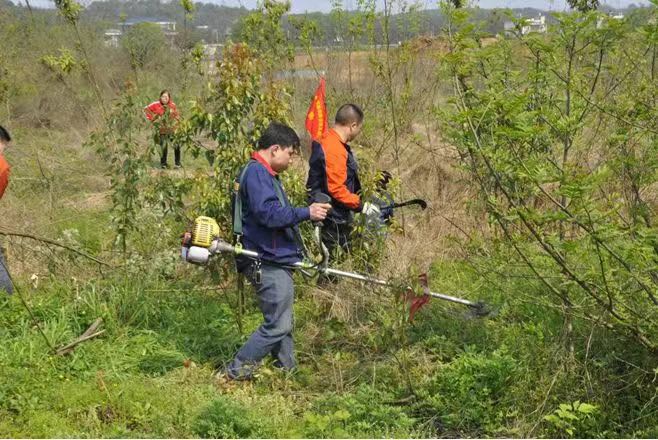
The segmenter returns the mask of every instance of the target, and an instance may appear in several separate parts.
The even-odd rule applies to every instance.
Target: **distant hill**
[[[158,0],[125,1],[119,0],[93,1],[85,10],[83,18],[88,21],[102,21],[114,24],[139,17],[147,17],[159,20],[174,21],[182,24],[184,20],[183,10],[177,1],[165,2]],[[190,23],[191,26],[208,26],[209,30],[217,30],[216,37],[222,38],[228,34],[241,17],[247,15],[250,11],[243,7],[233,7],[223,6],[207,3],[195,3],[196,8]]]
[[[83,20],[89,23],[96,23],[105,28],[114,27],[122,21],[147,18],[151,20],[174,21],[180,26],[184,21],[183,11],[178,1],[148,0],[101,0],[90,3],[84,10]],[[224,41],[228,36],[238,37],[241,20],[252,11],[243,7],[231,7],[208,3],[196,3],[194,14],[188,24],[192,27],[200,26],[205,28],[197,32],[197,36],[209,42]],[[394,15],[391,19],[390,38],[392,42],[403,41],[422,35],[438,35],[444,25],[444,18],[438,8]],[[294,38],[296,31],[290,23],[294,19],[303,18],[315,21],[321,32],[321,37],[313,44],[322,45],[341,45],[346,21],[356,12],[342,12],[342,24],[337,22],[335,14],[318,12],[303,14],[292,14],[286,17],[284,25],[290,30],[289,35]],[[551,12],[531,7],[508,9],[502,8],[488,9],[472,8],[473,20],[481,24],[484,31],[493,34],[502,32],[504,23],[510,16],[535,17],[541,14],[547,15],[549,24],[552,21],[550,17]],[[634,5],[620,10],[607,5],[601,5],[600,11],[618,11],[630,16],[641,15],[647,8]],[[23,5],[16,6],[7,0],[0,0],[0,7],[5,6],[16,9],[24,9]],[[41,10],[40,13],[47,13],[53,10]],[[377,23],[376,27],[381,29],[381,23]]]

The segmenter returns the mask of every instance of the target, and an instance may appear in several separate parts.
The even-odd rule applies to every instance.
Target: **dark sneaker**
[[[254,374],[250,375],[234,376],[233,374],[229,373],[228,369],[219,369],[214,376],[215,380],[220,384],[224,384],[235,381],[237,382],[242,381],[248,381],[254,379]]]
[[[291,373],[297,370],[297,366],[293,365],[292,367],[288,367],[284,366],[282,362],[278,359],[277,359],[272,362],[272,366],[280,370],[287,372],[287,373]]]

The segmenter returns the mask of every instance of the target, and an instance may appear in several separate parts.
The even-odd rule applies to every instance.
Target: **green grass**
[[[361,389],[352,397],[329,391],[319,395],[304,392],[304,383],[314,383],[309,387],[321,389],[322,379],[303,365],[298,375],[289,378],[267,366],[255,384],[237,384],[228,391],[217,388],[213,375],[214,368],[230,360],[246,335],[240,336],[230,308],[218,296],[184,288],[160,293],[167,284],[133,281],[89,283],[76,297],[70,297],[62,284],[45,285],[36,292],[25,292],[44,331],[53,344],[62,345],[82,332],[95,317],[103,317],[105,334],[80,346],[67,357],[49,355],[46,345],[15,297],[3,302],[0,314],[2,324],[0,359],[2,378],[0,389],[1,436],[163,437],[216,436],[240,437],[259,436],[370,435],[387,432],[411,436],[411,423],[406,417],[395,423],[399,410],[383,405],[376,418],[371,419],[367,407],[373,398]],[[251,306],[245,320],[245,328],[255,328],[259,319],[256,309]],[[345,409],[336,416],[332,406]],[[190,359],[194,365],[186,369],[184,361]],[[283,384],[289,391],[278,389]]]
[[[374,302],[348,322],[328,317],[310,295],[300,295],[296,304],[296,337],[300,370],[289,377],[266,363],[255,382],[221,385],[213,379],[214,370],[228,362],[260,319],[251,295],[242,322],[244,333],[240,334],[235,311],[236,295],[232,288],[216,292],[198,289],[206,275],[195,268],[178,266],[175,278],[163,278],[155,272],[115,272],[73,288],[71,281],[45,281],[37,289],[21,288],[49,340],[58,347],[77,337],[96,317],[103,317],[105,334],[81,345],[69,356],[53,356],[16,296],[0,302],[0,437],[370,437],[485,436],[565,435],[564,431],[541,418],[563,403],[580,400],[597,406],[596,419],[576,423],[576,433],[587,436],[629,434],[648,437],[656,424],[645,418],[631,428],[623,425],[626,410],[649,415],[656,410],[646,406],[652,390],[644,389],[634,398],[609,399],[611,377],[634,375],[640,384],[651,380],[632,371],[614,371],[622,366],[613,356],[631,359],[622,344],[591,344],[587,379],[578,353],[571,365],[563,365],[555,323],[544,309],[546,320],[536,320],[540,309],[497,302],[498,315],[485,320],[470,319],[461,308],[434,301],[419,312],[413,324],[404,326],[397,317],[395,300]],[[434,267],[434,287],[452,291],[459,285],[465,293],[477,288],[483,299],[494,301],[502,295],[494,288],[484,289],[464,263],[441,263]],[[651,358],[634,358],[632,362],[648,366]],[[354,283],[343,283],[340,288],[358,288]]]

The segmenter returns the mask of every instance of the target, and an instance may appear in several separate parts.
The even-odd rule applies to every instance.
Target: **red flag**
[[[328,129],[327,113],[325,99],[326,94],[325,89],[325,80],[323,76],[312,100],[308,110],[305,125],[308,132],[313,140],[319,140]]]
[[[406,299],[410,304],[409,322],[412,322],[417,311],[421,309],[425,305],[429,302],[431,298],[429,289],[428,278],[427,273],[419,274],[419,281],[423,290],[423,296],[416,296],[415,292],[410,288],[406,291]]]

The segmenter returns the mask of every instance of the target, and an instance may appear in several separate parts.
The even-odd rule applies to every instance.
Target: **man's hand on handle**
[[[331,208],[331,204],[325,203],[314,203],[309,206],[310,212],[310,217],[311,221],[321,221],[325,219],[327,215]]]

